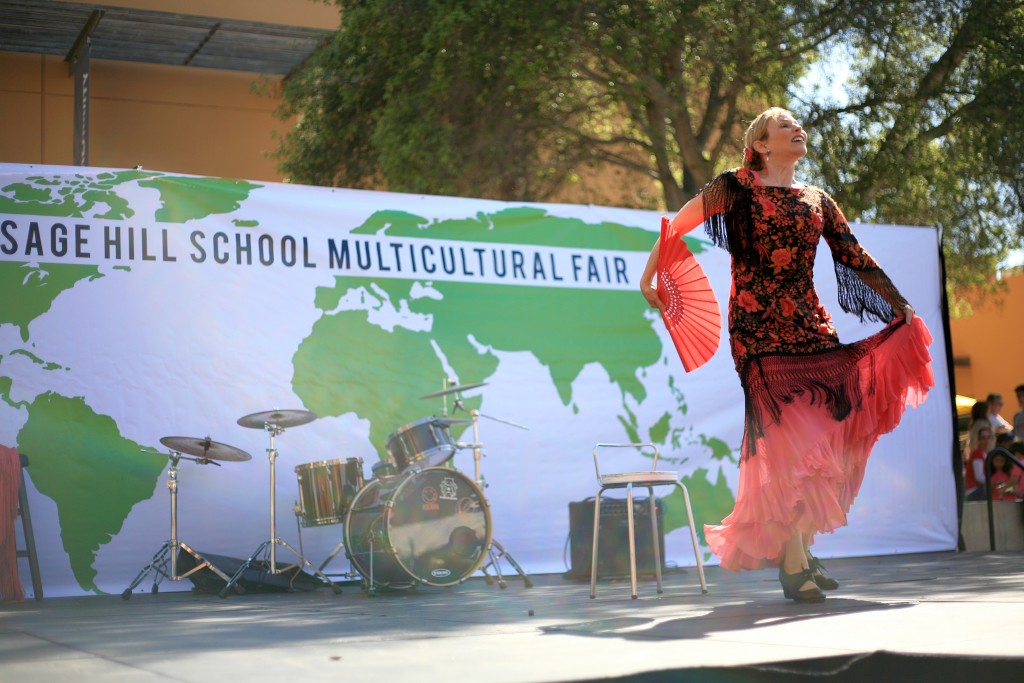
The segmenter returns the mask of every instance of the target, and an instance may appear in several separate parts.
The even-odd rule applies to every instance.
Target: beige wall
[[[251,87],[258,81],[267,83],[274,92],[282,79],[243,72],[92,59],[90,75],[90,103],[89,160],[91,166],[123,168],[138,165],[154,170],[269,181],[283,180],[273,161],[266,156],[278,146],[272,135],[284,132],[290,125],[274,116],[280,100],[254,94]],[[73,161],[73,82],[62,56],[0,51],[0,100],[3,104],[0,132],[0,162],[67,165]],[[339,24],[337,7],[313,0],[106,0],[98,4],[331,30]]]
[[[983,400],[990,393],[1002,393],[1005,400],[1002,416],[1009,421],[1019,408],[1013,389],[1024,382],[1024,272],[1006,277],[1007,291],[997,299],[975,306],[973,316],[956,320],[950,322],[953,354],[956,359],[962,359],[970,364],[955,366],[955,380],[958,393]]]
[[[254,94],[250,88],[261,77],[251,73],[92,59],[90,78],[90,166],[124,168],[139,165],[154,170],[270,181],[281,179],[274,162],[264,155],[276,146],[271,134],[284,132],[288,126],[273,115],[279,100]],[[73,159],[73,83],[62,57],[0,51],[0,98],[4,103],[3,124],[0,128],[0,162],[69,165]],[[275,89],[281,79],[268,77],[267,82]]]
[[[339,10],[334,4],[320,0],[101,0],[97,5],[228,19],[332,30],[338,26]],[[83,0],[55,0],[61,2],[84,4]]]

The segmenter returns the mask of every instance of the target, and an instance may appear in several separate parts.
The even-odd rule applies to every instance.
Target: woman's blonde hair
[[[778,107],[771,107],[760,114],[750,123],[744,137],[744,158],[743,167],[751,170],[760,171],[765,168],[766,157],[752,147],[755,141],[766,139],[768,126],[770,121],[775,120],[785,114],[793,115],[788,110]]]

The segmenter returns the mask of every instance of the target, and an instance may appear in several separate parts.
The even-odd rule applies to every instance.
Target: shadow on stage
[[[685,616],[664,618],[620,617],[560,625],[541,627],[542,632],[554,634],[648,640],[701,639],[714,632],[741,631],[857,612],[895,610],[915,606],[914,602],[879,602],[853,599],[831,598],[821,603],[813,604],[801,604],[777,602],[769,603],[754,601],[717,606],[707,610],[692,609]]]

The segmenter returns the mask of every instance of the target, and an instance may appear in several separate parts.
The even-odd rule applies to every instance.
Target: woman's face
[[[768,122],[766,138],[755,143],[755,149],[773,159],[781,160],[790,158],[798,159],[807,154],[807,134],[796,119],[788,113],[783,113]]]

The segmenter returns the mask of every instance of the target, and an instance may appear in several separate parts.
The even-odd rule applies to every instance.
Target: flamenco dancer
[[[724,568],[736,571],[778,566],[784,596],[799,602],[820,602],[838,583],[809,551],[816,534],[841,527],[861,485],[870,451],[881,435],[895,429],[907,405],[919,406],[934,383],[928,350],[932,338],[925,325],[875,261],[857,241],[839,207],[825,191],[795,180],[796,163],[807,153],[807,134],[789,111],[772,107],[758,116],[745,133],[744,165],[715,177],[672,218],[670,236],[676,240],[702,223],[713,243],[730,251],[732,282],[728,311],[731,350],[745,396],[745,424],[738,490],[734,509],[718,526],[705,526],[706,541]],[[817,245],[823,236],[833,253],[841,308],[858,316],[888,323],[880,332],[853,344],[842,344],[813,286],[813,268]],[[641,292],[652,307],[664,307],[653,281],[658,264],[660,242],[655,245],[641,281]]]

